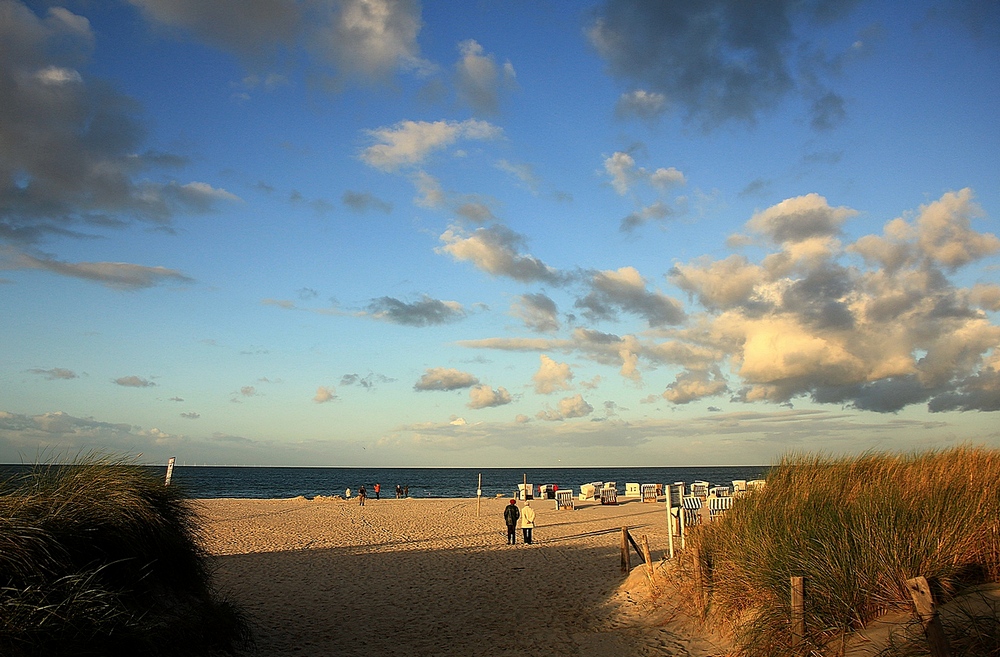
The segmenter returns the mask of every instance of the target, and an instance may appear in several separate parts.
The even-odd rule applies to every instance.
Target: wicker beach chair
[[[683,509],[685,514],[684,519],[685,527],[701,524],[701,511],[703,504],[702,498],[695,496],[684,496],[682,502]]]
[[[643,503],[656,503],[658,496],[657,484],[641,484],[641,496]]]
[[[718,497],[709,497],[708,499],[709,517],[710,521],[714,521],[722,516],[731,508],[734,498],[730,496],[722,496]]]
[[[708,482],[699,480],[691,483],[690,492],[691,496],[706,498],[708,497],[710,484]]]
[[[556,509],[559,510],[575,510],[575,502],[574,504],[572,489],[562,489],[555,491]]]

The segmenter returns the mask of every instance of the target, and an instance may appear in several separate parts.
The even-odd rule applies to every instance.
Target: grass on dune
[[[920,574],[930,580],[937,600],[943,602],[968,585],[1000,580],[1000,452],[979,448],[959,448],[947,451],[903,455],[872,453],[853,459],[798,455],[788,456],[770,470],[765,488],[738,500],[723,519],[692,531],[692,545],[697,546],[711,582],[705,612],[710,621],[721,623],[731,631],[741,655],[763,657],[791,654],[790,605],[790,577],[806,577],[806,644],[816,655],[835,654],[842,637],[890,609],[909,609],[912,602],[903,582]],[[695,551],[687,551],[688,567]]]
[[[139,466],[112,459],[86,458],[70,465],[37,465],[30,474],[0,483],[0,655],[113,655],[140,654],[153,656],[231,654],[250,643],[248,626],[239,610],[212,593],[206,554],[200,546],[196,514],[178,487],[168,486]]]

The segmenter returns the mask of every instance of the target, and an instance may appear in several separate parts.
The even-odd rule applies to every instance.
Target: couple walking
[[[521,523],[523,539],[526,544],[532,544],[532,531],[534,526],[535,514],[534,510],[530,506],[530,502],[526,501],[523,510],[519,510],[517,506],[516,499],[511,499],[509,504],[504,511],[504,518],[507,528],[507,540],[508,544],[512,545],[516,544],[516,528],[519,518]]]

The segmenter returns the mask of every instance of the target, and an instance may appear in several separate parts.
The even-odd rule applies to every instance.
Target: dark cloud
[[[161,267],[151,267],[127,263],[113,262],[91,262],[69,263],[45,257],[40,258],[13,250],[0,249],[0,262],[6,261],[6,267],[14,269],[30,269],[43,270],[65,276],[96,282],[114,289],[125,290],[134,290],[152,287],[166,282],[181,283],[190,283],[194,280],[178,271]]]
[[[831,22],[844,15],[855,2],[799,2],[791,0],[768,2],[745,2],[741,0],[713,0],[705,2],[664,2],[660,0],[608,0],[598,10],[589,32],[590,40],[605,59],[612,74],[644,87],[644,93],[662,94],[666,103],[682,107],[688,117],[708,129],[730,121],[753,123],[761,114],[772,109],[784,98],[802,86],[792,72],[803,63],[790,61],[790,55],[804,47],[793,31],[793,23],[800,12],[813,21]],[[814,123],[823,128],[838,118],[835,97],[814,108]]]
[[[393,205],[382,200],[367,192],[357,192],[349,190],[345,192],[342,198],[343,203],[352,210],[359,213],[363,213],[370,210],[374,210],[385,213],[391,213]]]
[[[156,386],[155,383],[139,376],[131,375],[112,380],[114,383],[120,386],[127,387],[138,387],[143,388]]]
[[[396,379],[391,378],[381,374],[373,373],[370,372],[363,377],[355,373],[342,375],[340,382],[340,386],[345,386],[358,385],[363,388],[368,389],[373,389],[377,384],[394,382]]]
[[[590,282],[591,291],[585,296],[577,300],[574,305],[584,310],[583,314],[592,321],[615,320],[620,311],[640,316],[646,320],[650,327],[656,327],[683,323],[686,316],[680,303],[661,293],[647,290],[645,280],[632,267],[626,267],[616,271],[604,271],[593,273]]]
[[[49,380],[62,380],[78,378],[77,374],[71,370],[63,368],[55,368],[49,369],[34,368],[27,371],[34,374],[39,374]]]
[[[527,328],[533,331],[542,333],[557,331],[560,325],[557,315],[557,306],[551,298],[542,293],[528,293],[518,297],[511,307],[511,314],[522,320]]]
[[[844,99],[836,93],[828,92],[813,101],[811,108],[812,119],[810,123],[813,128],[819,131],[827,131],[833,129],[846,119],[846,111]]]
[[[407,303],[391,297],[383,297],[372,300],[367,309],[369,316],[379,320],[402,325],[422,327],[443,324],[458,321],[466,317],[466,313],[461,304],[451,301],[443,301],[431,298],[425,295],[418,301],[411,303]]]

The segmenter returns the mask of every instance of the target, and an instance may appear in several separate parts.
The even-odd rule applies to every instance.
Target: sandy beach
[[[647,534],[655,564],[668,548],[664,506],[630,499],[615,507],[579,501],[575,511],[557,511],[550,499],[531,502],[537,513],[533,544],[508,546],[501,514],[507,499],[483,499],[479,518],[476,499],[381,499],[360,507],[356,500],[295,498],[282,500],[215,499],[196,502],[204,522],[206,546],[213,557],[216,587],[249,612],[255,625],[259,655],[337,655],[343,657],[379,657],[552,655],[556,656],[657,655],[705,657],[726,652],[676,619],[666,619],[650,603],[648,585],[638,568],[627,579],[620,571],[621,526],[628,526],[637,540]]]

